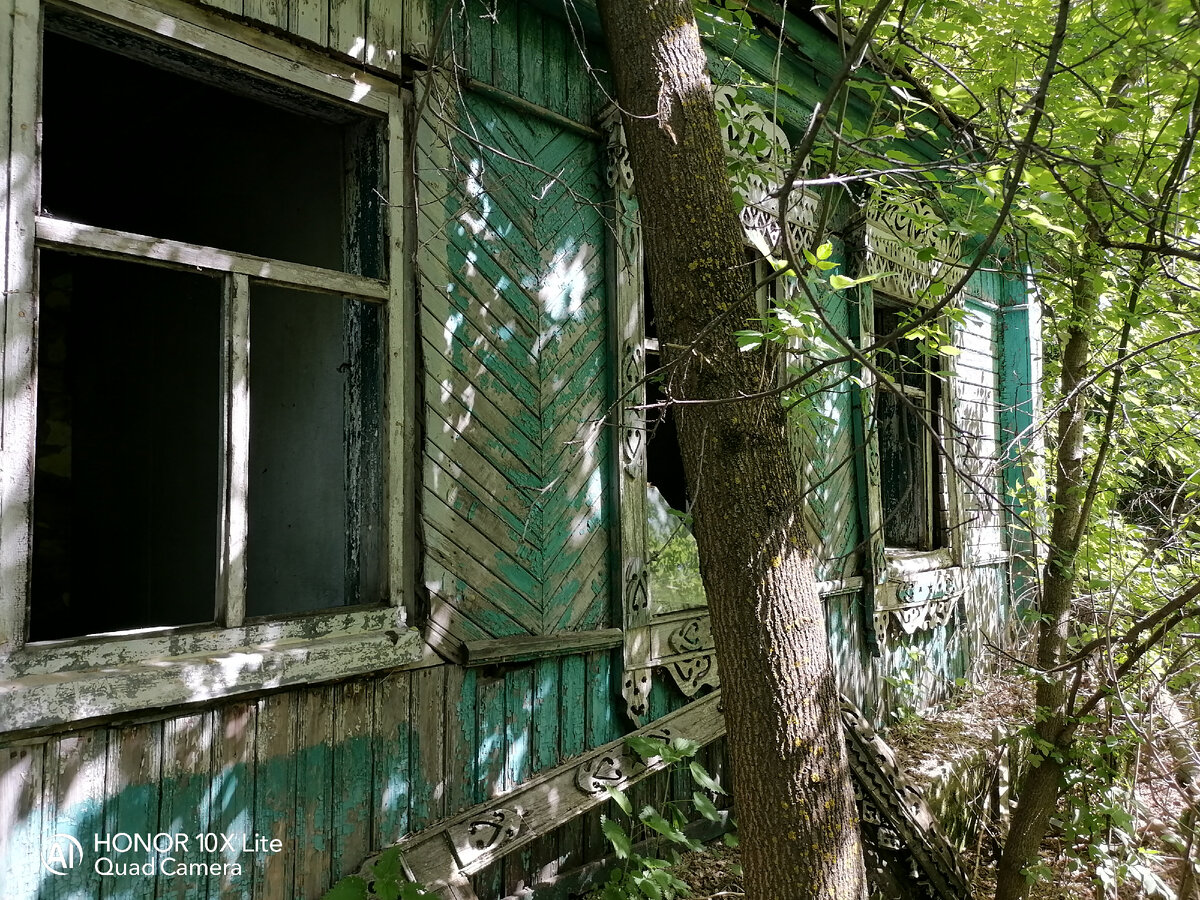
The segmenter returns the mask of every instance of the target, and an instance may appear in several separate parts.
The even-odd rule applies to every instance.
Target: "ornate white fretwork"
[[[884,273],[873,284],[874,289],[890,296],[916,304],[935,302],[937,297],[930,294],[930,286],[936,282],[952,282],[958,269],[961,241],[939,234],[940,219],[934,208],[922,199],[876,194],[868,204],[858,227],[851,234],[850,245],[858,257],[856,271],[860,276]]]

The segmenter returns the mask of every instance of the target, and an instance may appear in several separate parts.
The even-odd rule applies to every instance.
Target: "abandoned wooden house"
[[[0,83],[10,100],[3,120],[3,401],[0,452],[0,897],[173,897],[316,898],[374,853],[401,843],[406,874],[459,897],[502,898],[608,853],[598,820],[605,789],[650,771],[621,761],[620,738],[635,729],[695,737],[710,770],[721,772],[719,678],[691,536],[672,511],[686,506],[669,419],[646,428],[643,375],[658,353],[643,291],[634,184],[609,96],[602,37],[587,3],[411,0],[9,0],[0,21]],[[873,721],[936,701],[986,663],[986,645],[1003,643],[1022,590],[1028,546],[1003,500],[1022,482],[1021,436],[1033,418],[1037,325],[1023,277],[999,264],[977,272],[966,291],[952,379],[903,368],[904,408],[845,378],[821,395],[819,428],[797,429],[832,651],[845,693]],[[846,273],[890,272],[872,284],[826,298],[831,320],[862,339],[890,329],[955,251],[915,255],[919,225],[882,201],[834,213],[831,235]],[[781,75],[797,122],[840,64],[839,45],[818,18],[754,0],[748,5],[773,40],[711,47],[717,80]],[[765,191],[743,213],[747,232],[778,229]],[[921,419],[952,434],[949,460],[935,450]],[[811,236],[814,194],[786,217]],[[734,113],[789,135],[746,100]],[[913,155],[935,152],[914,136]]]

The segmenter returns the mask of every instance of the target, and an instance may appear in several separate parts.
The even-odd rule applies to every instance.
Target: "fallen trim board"
[[[620,739],[601,746],[536,777],[512,791],[401,841],[396,847],[368,857],[359,873],[370,885],[380,857],[398,852],[406,877],[446,896],[456,896],[464,879],[574,817],[609,800],[608,787],[624,788],[666,767],[658,758],[646,763],[626,748],[627,737],[685,737],[705,745],[725,735],[725,724],[720,705],[720,691],[716,691]]]

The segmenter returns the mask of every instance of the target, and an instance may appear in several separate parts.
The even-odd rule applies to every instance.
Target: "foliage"
[[[431,900],[439,895],[428,891],[421,885],[410,882],[405,878],[398,848],[391,848],[381,853],[370,865],[369,871],[340,879],[330,890],[323,895],[322,900]]]
[[[653,737],[630,737],[626,744],[646,762],[662,760],[672,770],[685,771],[697,787],[689,801],[673,801],[661,804],[662,810],[652,805],[645,805],[635,815],[632,801],[623,790],[608,788],[614,806],[622,815],[602,817],[602,829],[621,865],[615,869],[600,893],[601,900],[670,900],[688,895],[688,885],[674,875],[670,869],[678,860],[677,850],[698,851],[702,845],[684,833],[689,810],[712,822],[721,822],[722,815],[713,802],[714,796],[726,793],[695,757],[699,747],[696,742],[681,738],[672,738],[669,742]],[[650,852],[659,853],[664,849],[671,851],[672,859],[643,855],[635,846],[635,834],[655,838]]]

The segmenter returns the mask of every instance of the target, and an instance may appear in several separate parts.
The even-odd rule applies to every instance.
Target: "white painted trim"
[[[265,43],[253,29],[201,11],[185,9],[188,4],[159,0],[136,2],[129,0],[79,0],[54,4],[102,20],[114,21],[129,30],[159,41],[186,47],[224,66],[239,66],[261,76],[356,107],[387,113],[388,94],[396,91],[395,84],[322,57],[317,69],[317,58],[310,58],[305,65],[289,57],[298,54],[280,55],[257,46]]]
[[[417,629],[371,631],[358,634],[335,633],[318,639],[307,637],[234,646],[215,652],[183,657],[148,657],[121,665],[46,674],[32,674],[0,681],[0,730],[21,731],[157,708],[194,703],[262,690],[333,680],[399,666],[421,659],[422,639]]]
[[[3,212],[6,343],[0,481],[4,540],[0,552],[0,733],[28,732],[78,722],[288,686],[333,680],[370,672],[423,663],[424,646],[419,631],[406,627],[404,607],[353,607],[244,624],[247,450],[248,299],[252,281],[389,304],[388,380],[390,408],[405,436],[384,448],[395,508],[405,510],[390,523],[405,543],[411,530],[411,403],[404,400],[410,390],[412,293],[407,287],[402,210],[405,195],[402,98],[396,86],[177,0],[84,0],[54,5],[173,45],[184,45],[233,72],[248,71],[340,102],[360,113],[388,117],[388,174],[394,189],[388,218],[392,243],[390,281],[40,217],[40,1],[6,0],[13,31],[0,30],[4,54],[12,47],[12,157],[22,164],[6,166]],[[35,322],[37,313],[36,262],[37,247],[128,259],[224,278],[223,441],[227,454],[222,473],[222,553],[218,588],[220,624],[157,628],[25,645],[31,494],[36,419]],[[392,604],[401,602],[412,563],[395,543],[388,548]]]
[[[246,276],[260,283],[377,301],[386,301],[391,293],[387,282],[358,275],[165,239],[97,227],[40,215],[36,217],[37,244],[41,247],[67,250],[103,256],[129,259],[190,271],[199,269],[214,273],[229,273]]]
[[[249,366],[249,317],[250,287],[247,275],[231,274],[224,279],[222,303],[222,414],[223,424],[219,503],[222,537],[218,563],[217,621],[229,627],[241,626],[244,620],[247,573],[250,417]]]
[[[147,659],[166,660],[234,652],[239,648],[307,640],[317,641],[337,636],[360,636],[389,631],[401,631],[407,626],[403,610],[377,606],[370,608],[351,608],[251,623],[237,627],[191,626],[152,628],[28,644],[12,655],[0,672],[0,678],[22,678],[26,676],[58,674],[104,668],[127,667]]]

